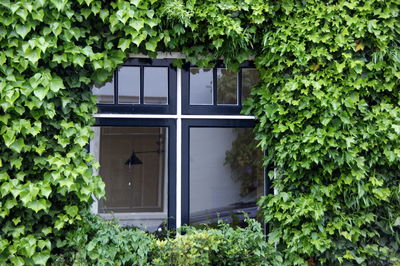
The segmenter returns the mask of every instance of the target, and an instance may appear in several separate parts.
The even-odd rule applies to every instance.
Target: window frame
[[[254,128],[255,124],[254,120],[246,119],[248,120],[236,119],[184,119],[182,123],[182,179],[181,200],[182,198],[181,217],[182,225],[190,225],[190,156],[190,128],[194,127],[195,128]],[[264,193],[266,189],[265,186],[266,182],[264,173]]]
[[[148,118],[144,119],[128,118],[120,119],[122,118],[101,118],[97,117],[94,127],[164,127],[168,128],[168,156],[166,164],[168,165],[168,176],[166,177],[167,183],[167,201],[166,205],[167,211],[167,225],[168,229],[176,229],[176,192],[177,194],[176,187],[176,165],[175,161],[176,155],[176,121],[173,119],[160,119]],[[129,216],[129,213],[115,213],[115,215],[120,215]],[[141,212],[134,212],[137,213],[143,213]],[[98,202],[94,203],[98,205]]]
[[[189,164],[189,155],[190,127],[249,127],[254,128],[256,122],[254,117],[240,114],[242,106],[242,68],[255,68],[254,63],[250,61],[241,64],[238,73],[238,105],[190,105],[189,84],[190,73],[189,68],[196,65],[185,64],[182,68],[174,68],[171,63],[179,57],[159,57],[152,59],[135,55],[135,58],[130,58],[121,66],[138,66],[142,67],[149,66],[167,66],[169,70],[168,93],[168,105],[155,105],[143,104],[143,80],[144,72],[141,70],[141,89],[140,95],[142,104],[117,104],[118,95],[117,87],[118,77],[114,75],[114,104],[104,104],[98,103],[98,113],[94,115],[96,121],[94,126],[136,127],[168,127],[168,140],[167,215],[168,229],[174,229],[184,224],[189,224],[190,189]],[[267,173],[267,169],[264,168],[264,195],[270,192],[269,186],[270,182]],[[216,77],[216,68],[225,68],[220,61],[212,71]],[[217,99],[216,84],[214,82],[214,104]],[[117,217],[123,213],[114,213]]]
[[[119,69],[116,70],[113,75],[114,79],[113,81],[114,91],[114,103],[112,104],[97,103],[98,113],[128,114],[176,114],[177,106],[176,98],[177,98],[176,92],[177,82],[177,69],[172,65],[173,59],[161,59],[139,58],[130,58],[120,67],[140,67],[140,103],[136,104],[122,103],[118,103],[118,73]],[[168,67],[168,104],[144,104],[144,67]]]
[[[216,63],[212,69],[213,81],[213,105],[190,105],[190,68],[199,66],[191,64],[185,64],[182,68],[182,88],[187,88],[182,90],[182,113],[189,115],[241,115],[241,111],[243,106],[242,91],[242,68],[255,68],[253,61],[248,61],[241,64],[237,73],[238,77],[237,104],[222,104],[218,105],[217,102],[218,98],[217,93],[217,68],[226,68],[224,64],[221,62]]]

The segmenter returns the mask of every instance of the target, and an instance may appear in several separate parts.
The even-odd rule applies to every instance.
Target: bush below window
[[[198,229],[193,227],[183,227],[177,236],[172,232],[168,232],[161,238],[134,228],[124,228],[113,222],[107,222],[93,215],[89,214],[82,222],[78,230],[70,232],[64,242],[58,243],[58,255],[53,256],[52,264],[85,265],[266,265],[280,264],[281,260],[274,250],[266,241],[260,224],[252,219],[247,219],[247,228],[233,228],[226,224],[221,223],[215,228]]]

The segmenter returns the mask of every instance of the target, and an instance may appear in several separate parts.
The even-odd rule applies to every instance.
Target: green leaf
[[[131,43],[132,42],[128,39],[123,39],[122,37],[119,41],[118,48],[119,48],[123,51],[124,51],[129,48],[129,47]]]
[[[36,88],[33,92],[36,97],[41,101],[43,101],[43,100],[46,96],[49,90],[49,88],[41,87],[37,87],[39,88]]]
[[[78,214],[78,210],[79,210],[77,206],[73,205],[75,206],[65,206],[64,209],[69,216],[74,217]]]
[[[28,60],[34,64],[36,64],[39,60],[41,57],[41,50],[38,48],[33,49],[31,48],[27,48],[24,54],[24,57],[28,59]]]
[[[46,210],[50,207],[51,203],[44,199],[39,199],[41,200],[35,200],[27,203],[26,206],[27,207],[35,211],[36,213],[40,211],[41,210]]]
[[[84,55],[73,55],[72,60],[73,64],[77,65],[81,67],[83,67],[85,63],[86,59]]]
[[[5,133],[2,136],[5,142],[5,145],[9,148],[16,139],[16,135],[15,137],[16,132],[15,131],[11,129],[7,129]]]
[[[32,258],[34,263],[34,264],[39,265],[46,265],[47,262],[50,257],[50,256],[47,251],[46,253],[44,252],[40,252],[42,253],[35,253]]]
[[[24,139],[20,138],[19,138],[15,140],[10,147],[10,148],[18,153],[20,153],[24,147],[25,146]]]
[[[30,27],[25,24],[22,25],[18,24],[15,28],[17,33],[24,39],[26,35],[30,32]]]
[[[63,80],[59,77],[53,77],[50,82],[50,90],[56,93],[61,89],[64,89],[65,87],[63,83]]]
[[[133,27],[137,32],[140,32],[141,28],[142,30],[144,26],[144,24],[143,20],[132,20],[129,22],[129,26]]]
[[[157,41],[158,43],[157,39],[153,38],[151,39],[147,42],[146,43],[146,49],[150,51],[156,51],[157,45]]]

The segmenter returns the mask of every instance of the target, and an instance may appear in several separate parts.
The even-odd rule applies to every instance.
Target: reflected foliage
[[[257,147],[257,142],[254,134],[250,128],[244,129],[234,129],[237,133],[237,137],[232,143],[232,149],[226,152],[225,163],[227,165],[232,169],[232,178],[236,181],[241,183],[241,196],[246,196],[254,192],[257,192],[257,188],[263,188],[263,181],[264,175],[262,165],[263,154],[259,147]]]

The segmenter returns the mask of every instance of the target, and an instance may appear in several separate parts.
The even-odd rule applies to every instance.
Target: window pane
[[[140,67],[121,67],[118,72],[118,102],[124,104],[136,104],[140,102]]]
[[[194,68],[190,68],[190,105],[213,105],[213,73],[212,69]]]
[[[244,128],[190,128],[190,172],[190,224],[211,223],[215,223],[218,218],[230,223],[233,222],[241,223],[245,217],[239,212],[244,211],[248,213],[250,217],[255,217],[257,212],[256,199],[263,194],[264,189],[262,161],[262,152],[256,147],[256,143],[252,129]]]
[[[114,102],[114,76],[113,79],[102,86],[101,87],[93,86],[92,91],[92,92],[97,98],[97,103],[108,104],[113,104]]]
[[[259,73],[256,69],[252,68],[243,68],[242,71],[242,101],[249,97],[251,88],[258,84],[259,80]]]
[[[237,94],[238,88],[237,83],[237,73],[226,69],[217,68],[217,104],[237,104],[237,98],[238,92]]]
[[[168,104],[168,67],[144,67],[144,104]]]
[[[146,228],[150,231],[156,230],[167,219],[167,197],[166,188],[167,166],[166,162],[167,134],[167,128],[157,127],[103,127],[97,130],[100,137],[95,136],[94,141],[98,141],[97,145],[92,143],[92,147],[98,147],[98,155],[100,163],[100,173],[105,183],[106,199],[99,202],[99,213],[124,213],[125,224]]]

